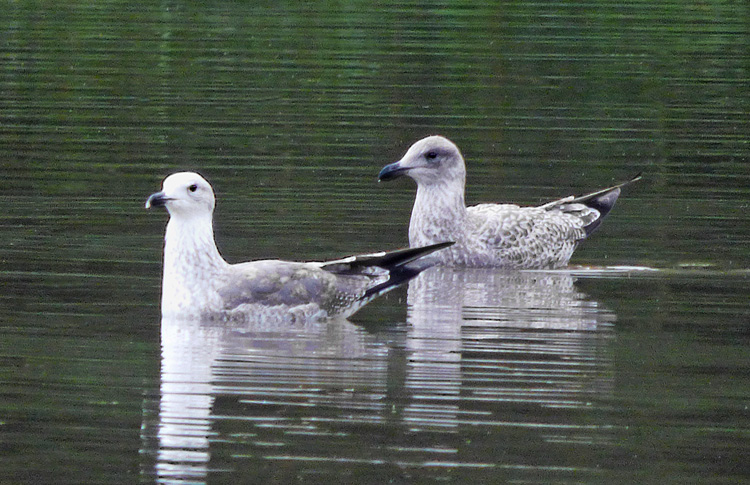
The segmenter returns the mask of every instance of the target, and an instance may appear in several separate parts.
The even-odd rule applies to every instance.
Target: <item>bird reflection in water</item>
[[[611,439],[602,426],[570,425],[579,415],[566,415],[564,410],[586,408],[611,392],[612,374],[609,342],[613,337],[614,314],[576,288],[570,272],[514,272],[434,267],[409,283],[407,321],[373,327],[344,320],[328,320],[286,325],[257,323],[234,323],[162,319],[162,360],[158,412],[144,415],[144,456],[155,457],[151,471],[161,483],[202,482],[221,470],[239,466],[251,468],[275,460],[290,460],[301,469],[314,469],[333,455],[362,463],[386,463],[400,460],[400,453],[417,453],[425,461],[444,459],[447,448],[432,446],[438,433],[465,434],[507,426],[526,429],[525,442],[552,440],[587,440],[598,444]],[[245,461],[228,463],[216,457],[216,448],[230,447]],[[478,447],[483,433],[467,435]],[[420,436],[430,437],[422,449]]]
[[[230,324],[226,322],[163,318],[161,322],[162,357],[158,423],[144,423],[144,434],[154,433],[156,440],[144,436],[145,455],[155,455],[154,472],[160,483],[182,483],[186,480],[201,482],[214,470],[209,468],[211,443],[216,439],[227,441],[227,436],[218,437],[214,427],[217,419],[241,419],[263,427],[264,435],[250,440],[249,446],[264,446],[268,443],[289,440],[285,432],[292,429],[316,432],[318,425],[284,417],[284,410],[307,408],[326,409],[334,408],[356,410],[361,419],[376,420],[383,414],[388,349],[361,328],[345,320],[327,320],[280,325],[275,320],[269,324],[259,321]],[[233,395],[233,401],[245,414],[239,417],[236,409],[216,412],[216,398]]]
[[[405,415],[414,426],[451,427],[466,421],[486,422],[487,417],[466,415],[467,402],[523,402],[548,407],[569,407],[586,406],[594,395],[611,390],[611,375],[607,341],[613,337],[614,314],[576,288],[572,274],[566,271],[504,271],[489,269],[434,267],[410,283],[408,291],[408,341],[409,362],[405,385],[414,398]]]

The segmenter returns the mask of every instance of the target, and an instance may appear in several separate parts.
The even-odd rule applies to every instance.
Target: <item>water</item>
[[[361,4],[132,3],[112,2],[6,3],[0,22],[0,161],[4,177],[0,256],[0,483],[246,483],[296,482],[731,483],[750,481],[746,467],[750,429],[749,305],[750,231],[748,12],[744,2],[603,4],[470,2],[459,5]],[[269,257],[316,259],[403,246],[414,189],[408,181],[377,185],[376,173],[425,134],[447,135],[460,146],[468,162],[468,202],[509,201],[533,204],[606,186],[644,171],[644,179],[628,188],[600,230],[577,250],[570,271],[513,273],[435,269],[372,304],[351,319],[286,328],[228,327],[159,321],[160,247],[166,215],[142,210],[145,199],[172,170],[198,169],[217,191],[216,234],[221,251],[230,262]],[[613,266],[657,267],[655,272]]]

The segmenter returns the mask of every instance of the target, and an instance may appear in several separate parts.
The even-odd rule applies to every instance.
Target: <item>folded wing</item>
[[[225,311],[246,310],[251,306],[291,308],[312,306],[329,315],[338,314],[349,316],[374,298],[409,280],[431,265],[427,262],[416,261],[428,254],[448,246],[454,243],[439,243],[431,246],[355,256],[323,263],[300,263],[272,260],[257,261],[233,265],[218,290]]]

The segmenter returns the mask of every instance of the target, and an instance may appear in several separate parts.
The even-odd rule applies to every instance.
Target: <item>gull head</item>
[[[453,142],[441,136],[429,136],[418,141],[412,145],[400,161],[384,166],[379,175],[379,181],[385,181],[394,179],[406,174],[416,181],[418,185],[427,186],[459,182],[463,184],[465,180],[465,165],[464,160],[458,148]]]
[[[165,207],[172,217],[182,217],[187,218],[199,216],[211,216],[215,206],[215,197],[211,186],[203,177],[196,173],[190,172],[180,172],[168,176],[163,182],[161,191],[153,194],[148,198],[145,205],[147,209],[154,207]]]

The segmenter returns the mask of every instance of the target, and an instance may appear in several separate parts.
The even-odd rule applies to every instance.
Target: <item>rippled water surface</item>
[[[0,157],[3,205],[0,227],[0,483],[45,483],[738,483],[750,481],[750,297],[750,142],[750,13],[745,2],[579,3],[542,2],[380,3],[375,10],[370,3],[110,2],[5,2],[0,20]],[[404,246],[414,187],[408,180],[376,184],[379,168],[398,159],[414,140],[436,132],[457,142],[468,162],[467,202],[512,201],[529,205],[614,184],[643,170],[644,179],[628,187],[601,229],[577,250],[569,270],[513,273],[436,268],[371,304],[351,319],[280,327],[159,320],[160,262],[165,213],[143,211],[144,200],[170,171],[200,170],[217,192],[216,234],[220,250],[230,262],[269,257],[309,260]]]

